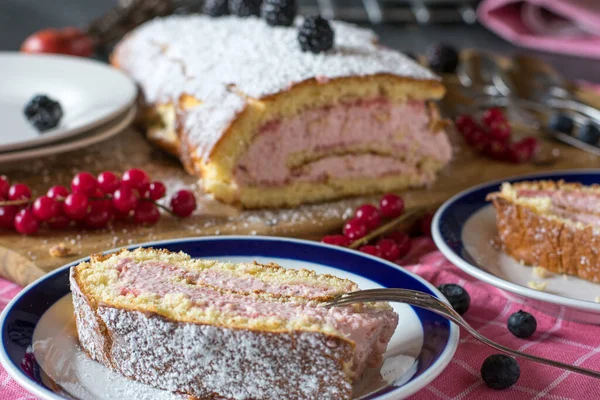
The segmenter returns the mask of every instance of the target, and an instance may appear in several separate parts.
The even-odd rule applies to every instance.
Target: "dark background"
[[[446,42],[461,48],[477,48],[497,51],[503,54],[525,53],[536,55],[555,66],[562,74],[571,79],[583,79],[600,84],[600,61],[535,52],[530,50],[517,48],[478,25],[454,24],[439,24],[428,26],[422,26],[410,24],[386,24],[374,27],[383,44],[401,50],[422,53],[429,44],[440,41]],[[18,50],[20,44],[27,35],[37,30],[49,27],[78,26],[82,27],[93,18],[101,15],[116,4],[118,0],[0,0],[0,51],[11,50]]]

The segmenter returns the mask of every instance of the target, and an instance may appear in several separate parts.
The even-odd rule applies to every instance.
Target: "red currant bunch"
[[[152,181],[146,172],[140,169],[129,169],[120,177],[109,171],[101,172],[97,177],[87,172],[76,173],[71,182],[70,190],[64,186],[58,185],[50,187],[46,194],[32,200],[31,191],[27,185],[20,183],[11,184],[7,177],[0,175],[0,229],[14,229],[21,234],[30,235],[36,233],[43,224],[52,229],[64,229],[75,226],[91,229],[101,229],[107,227],[112,220],[130,220],[139,225],[154,225],[160,218],[159,207],[179,217],[186,217],[192,214],[196,208],[196,198],[190,190],[181,190],[175,193],[170,200],[169,208],[157,202],[166,196],[166,187],[161,181]]]
[[[397,195],[389,193],[382,196],[379,202],[379,207],[371,204],[366,204],[362,205],[356,209],[353,217],[344,223],[342,235],[333,235],[325,236],[321,241],[324,243],[341,246],[348,246],[357,240],[362,238],[370,232],[380,226],[383,219],[392,219],[400,217],[404,212],[405,207],[403,199]],[[411,240],[408,235],[402,232],[394,232],[386,237],[380,239],[374,244],[366,244],[358,249],[362,252],[388,260],[395,261],[404,256],[411,250]]]
[[[457,129],[462,135],[467,143],[477,152],[495,160],[507,162],[518,163],[530,162],[534,158],[538,151],[539,147],[538,140],[534,137],[527,137],[517,141],[513,141],[511,128],[501,109],[497,108],[491,108],[484,111],[480,123],[471,115],[460,115],[456,118],[455,123]]]

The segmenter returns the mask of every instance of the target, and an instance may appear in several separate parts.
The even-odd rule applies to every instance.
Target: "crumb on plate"
[[[553,275],[554,274],[545,268],[540,266],[537,266],[533,267],[533,273],[534,277],[541,279],[544,279],[549,278],[553,276]]]
[[[539,291],[545,291],[548,285],[548,283],[547,282],[533,281],[529,281],[527,284],[528,287]]]
[[[600,303],[600,296],[596,296],[594,300],[596,303]]]

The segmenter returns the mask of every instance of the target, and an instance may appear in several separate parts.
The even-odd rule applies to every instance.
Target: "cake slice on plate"
[[[298,42],[298,27],[272,27],[259,18],[188,16],[172,16],[147,22],[124,38],[112,55],[111,62],[132,76],[139,84],[147,104],[144,119],[148,138],[179,157],[188,171],[201,177],[203,188],[220,200],[250,208],[290,206],[356,195],[399,190],[433,183],[437,174],[450,160],[452,151],[442,119],[434,102],[444,97],[445,89],[437,76],[399,52],[380,46],[371,31],[340,22],[332,22],[335,43],[331,50],[318,54],[302,51]]]
[[[326,308],[321,303],[336,295],[357,290],[357,285],[348,280],[304,270],[285,269],[275,264],[242,263],[234,264],[190,258],[187,254],[148,249],[136,249],[93,258],[72,268],[70,279],[80,344],[93,359],[128,377],[159,388],[201,398],[248,399],[351,399],[352,383],[359,379],[366,366],[378,366],[399,320],[397,314],[385,303]]]
[[[585,186],[581,184],[545,180],[502,184],[500,192],[493,193],[488,196],[496,210],[496,218],[499,236],[504,249],[507,253],[519,261],[532,266],[540,266],[555,273],[573,275],[594,282],[600,282],[600,186]]]

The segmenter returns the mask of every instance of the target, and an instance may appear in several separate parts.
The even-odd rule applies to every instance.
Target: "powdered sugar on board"
[[[246,97],[261,98],[288,89],[291,85],[313,78],[325,80],[339,77],[364,76],[385,73],[422,80],[439,79],[431,72],[401,53],[376,45],[376,37],[371,31],[341,22],[333,22],[335,37],[335,49],[319,54],[301,51],[297,39],[297,27],[270,27],[261,19],[253,17],[243,19],[235,17],[212,18],[204,16],[172,16],[147,22],[132,33],[116,48],[114,61],[140,83],[147,100],[152,103],[164,103],[175,101],[184,93],[192,95],[203,102],[186,113],[184,125],[191,144],[197,147],[197,155],[201,158],[206,157],[223,132],[245,105]]]

